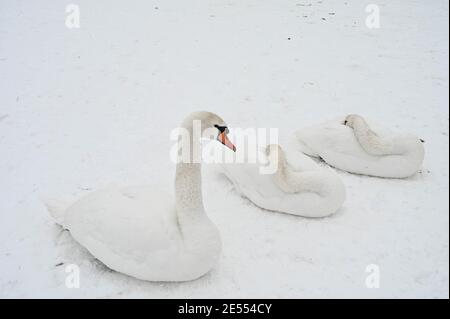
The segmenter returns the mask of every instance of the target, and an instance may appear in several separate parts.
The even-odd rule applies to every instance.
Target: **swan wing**
[[[73,237],[95,256],[113,269],[122,268],[126,263],[133,264],[146,263],[148,258],[159,254],[162,257],[166,255],[175,254],[180,248],[180,236],[173,201],[169,195],[153,189],[140,187],[136,188],[111,189],[95,192],[81,199],[68,208],[65,225],[70,231]]]

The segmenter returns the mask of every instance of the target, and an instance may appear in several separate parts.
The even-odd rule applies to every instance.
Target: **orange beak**
[[[225,132],[223,132],[218,135],[217,140],[235,152],[236,152],[236,148],[234,144],[229,140]]]

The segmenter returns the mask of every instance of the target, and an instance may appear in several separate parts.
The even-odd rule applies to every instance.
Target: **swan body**
[[[217,229],[208,219],[204,218],[190,231],[194,241],[204,240],[205,245],[188,247],[178,227],[177,214],[173,197],[156,189],[149,187],[132,187],[96,191],[82,198],[67,208],[62,226],[70,230],[71,235],[94,256],[110,268],[143,280],[158,281],[178,281],[191,280],[199,277],[211,269],[218,258],[220,251],[220,238]]]
[[[251,164],[247,159],[242,163],[220,163],[220,170],[234,185],[237,191],[256,205],[267,210],[306,217],[324,217],[335,213],[342,205],[345,200],[346,194],[344,185],[336,173],[328,169],[321,168],[308,157],[298,152],[296,153],[291,152],[285,153],[279,145],[272,144],[258,150],[258,156],[261,160]],[[262,174],[261,167],[269,165],[276,167],[275,171]],[[245,148],[237,144],[238,153]]]
[[[139,279],[151,281],[184,281],[193,280],[205,274],[216,264],[221,252],[221,242],[220,235],[216,227],[207,216],[203,207],[201,188],[201,164],[193,161],[189,163],[177,163],[174,197],[152,187],[137,187],[115,188],[97,191],[86,196],[66,208],[59,209],[54,205],[48,204],[50,212],[63,227],[69,230],[74,239],[89,250],[91,254],[112,269]],[[206,112],[196,112],[186,119],[182,126],[192,132],[192,120],[202,120],[202,129],[217,124],[223,125],[223,121],[216,115]],[[191,137],[192,143],[201,143]]]
[[[295,139],[302,152],[314,157],[319,157],[332,166],[348,172],[366,175],[390,178],[404,178],[414,175],[421,167],[424,157],[424,147],[420,139],[414,136],[394,134],[388,129],[369,124],[364,118],[358,115],[350,115],[343,119],[338,119],[321,124],[301,129],[295,133]]]

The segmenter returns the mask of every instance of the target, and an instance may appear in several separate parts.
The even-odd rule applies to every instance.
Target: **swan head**
[[[210,139],[214,139],[218,141],[235,152],[236,148],[234,144],[228,139],[229,130],[227,125],[223,119],[215,113],[204,111],[192,112],[183,122],[184,127],[195,127],[196,125],[200,125],[200,131],[202,137]]]
[[[270,144],[266,146],[265,151],[266,155],[269,156],[271,154],[276,154],[281,153],[282,149],[281,148],[278,144]]]
[[[354,128],[355,123],[358,121],[363,120],[362,116],[355,114],[349,114],[351,115],[347,115],[342,124],[348,126],[352,128]]]

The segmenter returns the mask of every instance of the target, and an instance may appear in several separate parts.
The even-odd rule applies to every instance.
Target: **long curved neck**
[[[392,155],[397,154],[399,155],[403,152],[400,150],[396,150],[393,141],[388,140],[379,136],[373,131],[370,128],[366,121],[361,117],[359,117],[354,120],[353,127],[354,133],[356,138],[363,149],[368,153],[372,155],[376,155],[380,156],[385,155]]]
[[[182,222],[183,217],[189,217],[194,218],[195,216],[204,215],[202,191],[201,164],[194,161],[194,150],[199,150],[201,146],[200,140],[193,133],[192,123],[183,123],[182,127],[189,131],[189,150],[182,149],[182,152],[189,152],[189,162],[179,162],[176,167],[175,182],[175,198],[177,211],[180,222]],[[181,141],[182,147],[187,145],[185,141]]]
[[[286,193],[313,192],[321,194],[324,194],[327,190],[323,183],[321,174],[316,172],[293,172],[288,166],[284,151],[278,145],[277,149],[272,149],[268,155],[268,160],[277,164],[277,170],[274,177],[275,184],[283,191]]]
[[[202,194],[202,182],[200,157],[201,141],[200,143],[201,132],[197,131],[193,124],[193,120],[202,119],[203,114],[195,114],[188,117],[182,124],[182,126],[187,134],[183,134],[184,140],[179,141],[183,157],[183,161],[178,162],[176,167],[175,182],[175,202],[178,226],[184,247],[183,253],[205,256],[206,260],[213,259],[215,260],[220,250],[220,237],[217,230],[208,217],[204,209]],[[187,258],[187,263],[192,262],[192,259]]]
[[[175,187],[175,195],[176,205],[178,212],[203,210],[202,190],[201,181],[201,163],[178,163],[176,168]]]

